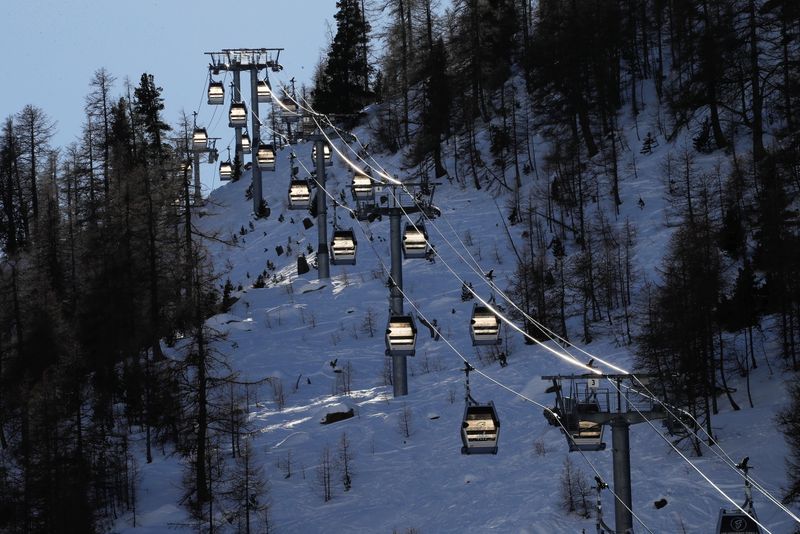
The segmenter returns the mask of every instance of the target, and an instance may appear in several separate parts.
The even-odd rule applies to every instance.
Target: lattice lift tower
[[[551,424],[562,427],[571,451],[597,451],[606,448],[602,438],[604,426],[610,425],[612,430],[612,444],[614,491],[617,497],[615,504],[615,534],[633,534],[632,500],[631,491],[629,425],[665,418],[667,414],[662,405],[656,404],[652,397],[639,393],[633,376],[628,374],[583,374],[572,375],[542,376],[543,380],[552,381],[553,386],[547,390],[556,393],[556,405],[551,412],[546,411],[545,416]],[[613,384],[611,388],[603,387],[603,384]]]
[[[240,87],[240,72],[250,72],[251,98],[250,112],[251,124],[251,130],[252,186],[254,213],[258,215],[261,209],[263,198],[261,171],[257,159],[258,149],[261,142],[260,136],[259,103],[259,81],[258,74],[260,70],[270,70],[277,73],[283,68],[278,62],[282,48],[238,48],[234,49],[224,49],[218,52],[206,52],[210,59],[209,70],[211,75],[218,74],[223,71],[229,71],[233,73],[233,87],[232,102],[242,102]],[[242,137],[242,126],[235,126],[236,147],[235,152],[239,162],[243,162]]]

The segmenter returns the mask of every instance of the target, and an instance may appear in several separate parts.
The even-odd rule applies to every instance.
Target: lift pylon
[[[633,531],[633,521],[631,487],[629,426],[633,424],[664,418],[667,413],[651,398],[638,394],[633,384],[634,376],[629,374],[584,374],[570,375],[543,376],[542,379],[552,382],[552,387],[547,390],[556,393],[556,407],[544,413],[550,425],[559,426],[566,435],[570,450],[603,450],[602,431],[605,424],[612,427],[612,447],[615,501],[615,534],[627,534]],[[603,384],[613,384],[610,388]]]

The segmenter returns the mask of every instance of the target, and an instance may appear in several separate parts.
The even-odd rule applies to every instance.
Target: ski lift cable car
[[[240,101],[232,101],[229,111],[229,127],[235,128],[236,127],[245,127],[247,124],[247,108],[245,103]]]
[[[207,93],[207,103],[210,105],[220,105],[224,104],[225,93],[223,81],[214,81],[210,72],[209,74],[209,83]]]
[[[270,103],[272,100],[272,93],[271,88],[267,79],[262,80],[257,80],[257,101],[260,103]]]
[[[230,161],[224,161],[220,163],[220,167],[219,171],[220,175],[220,181],[230,181],[232,178],[232,166]]]
[[[339,228],[337,222],[336,211],[336,206],[334,203],[334,212],[333,216],[334,224],[334,230],[330,250],[330,263],[336,265],[356,265],[357,241],[353,228],[345,230]],[[323,191],[318,194],[324,194]]]
[[[424,224],[420,218],[416,223],[406,223],[403,234],[402,246],[403,254],[406,259],[423,259],[427,257],[429,251],[428,242],[428,235]]]
[[[315,122],[313,117],[309,114],[303,114],[301,120],[302,132],[305,137],[309,137],[315,133],[317,129],[317,126]]]
[[[241,145],[243,154],[251,154],[251,141],[247,129],[241,134]]]
[[[562,397],[564,412],[568,414],[566,427],[569,432],[568,438],[570,451],[580,450],[585,451],[595,451],[604,450],[603,434],[604,426],[600,423],[591,420],[587,415],[598,413],[602,411],[597,395],[597,388],[587,386],[584,391],[580,390],[574,379],[571,383],[570,397]]]
[[[281,116],[285,121],[290,122],[294,122],[299,121],[298,106],[295,100],[291,97],[287,95],[280,99]]]
[[[386,344],[386,354],[390,356],[414,356],[416,347],[417,329],[412,315],[390,315],[386,330],[385,338]]]
[[[500,341],[500,330],[501,322],[497,315],[492,311],[491,307],[482,304],[474,303],[470,323],[470,334],[473,346],[497,345]],[[489,302],[494,302],[493,295]]]
[[[469,381],[469,372],[474,369],[469,363],[465,361],[465,408],[461,426],[462,454],[497,454],[500,423],[493,401],[486,404],[477,403],[471,395]]]
[[[207,129],[198,127],[195,125],[192,136],[192,141],[191,143],[193,151],[205,151],[208,147],[208,138]]]
[[[354,200],[359,201],[367,201],[374,200],[374,191],[372,179],[366,172],[354,171],[351,186],[352,195]]]
[[[261,170],[270,171],[274,171],[276,164],[276,155],[274,147],[271,143],[259,143],[256,155],[256,158],[258,166]]]
[[[603,441],[603,424],[597,421],[593,415],[608,411],[601,406],[597,396],[598,391],[595,386],[589,387],[588,382],[583,392],[577,387],[575,381],[571,379],[569,396],[564,396],[562,392],[562,386],[559,379],[553,378],[553,385],[551,389],[556,393],[556,406],[551,410],[555,415],[544,413],[551,425],[560,426],[566,437],[570,452],[577,451],[597,451],[604,450],[606,445]]]
[[[290,183],[288,195],[289,197],[289,209],[294,210],[308,210],[311,199],[311,187],[308,181],[303,179],[292,179]]]
[[[335,230],[333,234],[331,245],[331,254],[330,263],[336,265],[356,265],[357,240],[352,229],[347,230]]]

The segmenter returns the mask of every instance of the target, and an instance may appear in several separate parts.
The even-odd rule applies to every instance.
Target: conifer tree
[[[371,70],[365,50],[369,45],[368,37],[370,30],[370,24],[364,17],[359,0],[340,0],[336,3],[338,10],[335,16],[337,23],[337,32],[330,46],[324,66],[315,82],[316,86],[313,92],[313,99],[316,110],[323,113],[335,113],[350,114],[358,111],[367,104],[372,95],[368,88]]]

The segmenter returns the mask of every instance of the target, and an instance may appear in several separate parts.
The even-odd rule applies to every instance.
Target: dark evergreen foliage
[[[357,112],[367,104],[373,96],[370,86],[370,76],[372,71],[368,59],[369,34],[371,29],[369,22],[364,17],[359,0],[340,0],[336,3],[338,10],[335,15],[337,30],[323,66],[316,80],[313,95],[314,106],[317,111],[324,113],[351,114]]]

